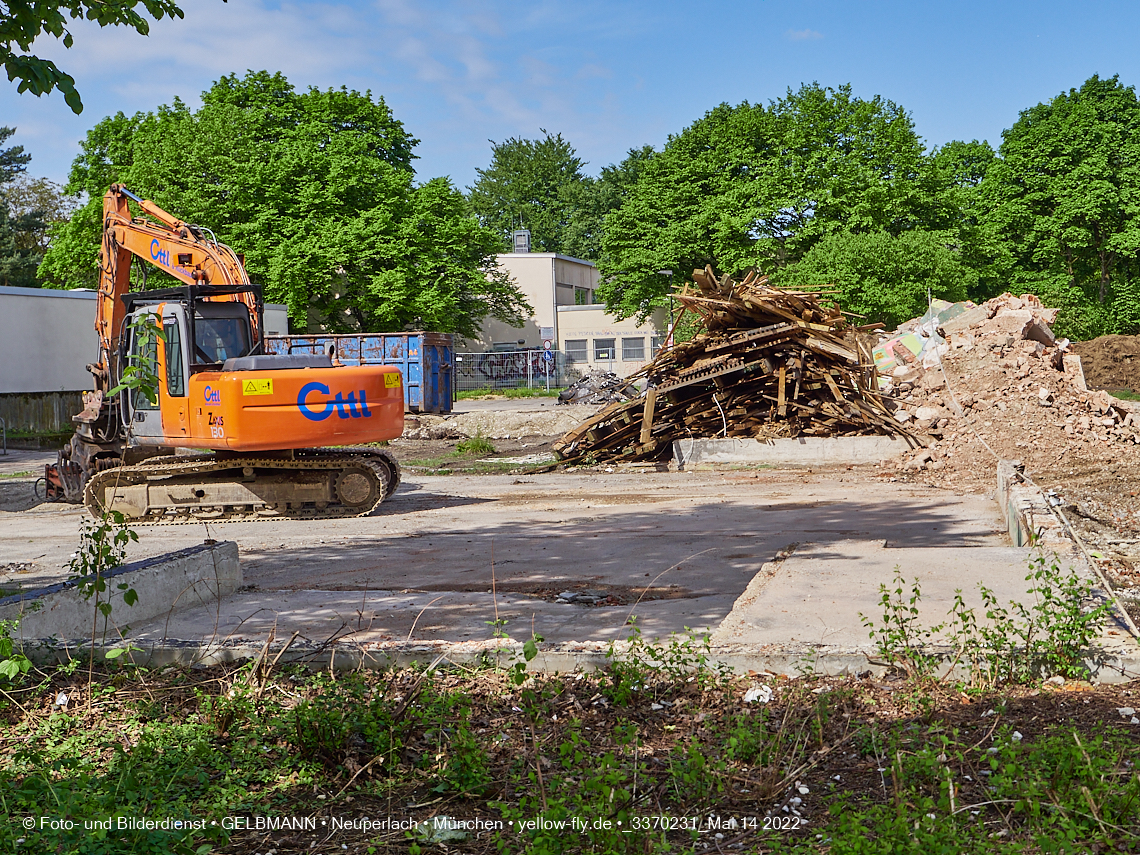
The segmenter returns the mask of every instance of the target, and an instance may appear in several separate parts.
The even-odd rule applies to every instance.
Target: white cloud
[[[822,33],[806,28],[802,30],[789,30],[784,33],[785,39],[792,41],[818,40],[823,38]]]
[[[593,78],[604,79],[612,79],[614,75],[612,69],[596,63],[588,63],[580,67],[576,75],[580,79],[589,79]]]

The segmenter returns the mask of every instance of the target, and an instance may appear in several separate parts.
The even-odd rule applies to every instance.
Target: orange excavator
[[[332,355],[269,355],[264,352],[264,306],[261,287],[251,284],[240,257],[203,227],[183,222],[117,184],[105,194],[96,327],[100,346],[99,361],[86,367],[93,374],[95,390],[84,395],[84,410],[73,418],[78,430],[47,474],[49,498],[84,503],[95,516],[113,510],[133,521],[153,523],[276,518],[329,518],[366,515],[395,491],[401,477],[397,462],[385,449],[345,447],[397,438],[402,433],[404,406],[401,374],[394,366],[341,366]],[[157,389],[118,388],[131,365],[148,368],[140,373],[158,378]],[[145,290],[146,263],[184,283],[181,287]],[[133,258],[142,259],[143,289],[131,292],[131,266]],[[132,215],[129,202],[135,202],[142,214]]]

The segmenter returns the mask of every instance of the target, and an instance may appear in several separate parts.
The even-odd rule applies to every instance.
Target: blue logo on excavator
[[[150,253],[151,259],[158,263],[168,267],[170,266],[170,253],[168,249],[162,249],[158,239],[152,239],[150,246]]]
[[[359,399],[356,392],[351,392],[346,396],[341,392],[336,392],[336,397],[310,401],[310,396],[316,393],[326,396],[330,393],[329,387],[322,383],[314,381],[303,386],[298,395],[297,404],[302,414],[308,419],[314,421],[322,421],[331,416],[334,410],[340,419],[367,417],[372,415],[367,403],[365,390],[359,390]]]

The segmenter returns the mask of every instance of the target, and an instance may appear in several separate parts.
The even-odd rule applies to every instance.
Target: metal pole
[[[527,366],[527,389],[533,388],[533,364],[530,350],[524,352]]]

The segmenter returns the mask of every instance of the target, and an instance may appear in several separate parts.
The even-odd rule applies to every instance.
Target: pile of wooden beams
[[[688,287],[677,297],[683,309],[699,315],[697,336],[661,352],[629,381],[645,380],[647,390],[634,400],[613,403],[562,437],[553,447],[559,459],[569,463],[660,460],[670,457],[674,440],[687,438],[833,436],[876,434],[911,436],[893,417],[878,393],[873,358],[839,309],[820,303],[827,292],[790,291],[769,286],[767,277],[750,274],[741,281],[716,276],[710,267],[693,273],[696,290]]]

